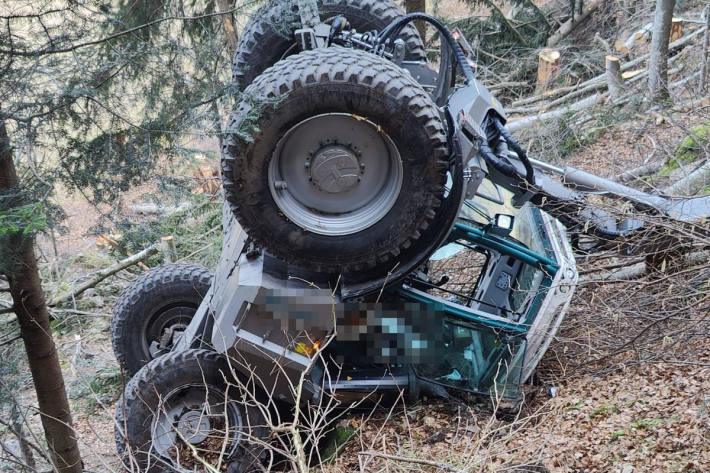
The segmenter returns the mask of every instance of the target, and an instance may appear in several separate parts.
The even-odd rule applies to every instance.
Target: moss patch
[[[677,169],[682,165],[691,163],[698,159],[703,151],[703,147],[708,145],[708,140],[710,136],[710,123],[698,126],[692,129],[690,134],[682,141],[676,150],[675,156],[667,161],[659,174],[665,177],[669,176],[673,171]]]

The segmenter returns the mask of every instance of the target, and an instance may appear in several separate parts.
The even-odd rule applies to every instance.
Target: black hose
[[[396,37],[405,25],[416,20],[422,20],[431,24],[438,29],[442,37],[448,44],[454,52],[458,64],[461,69],[467,84],[473,82],[475,79],[474,71],[468,62],[465,54],[460,46],[453,37],[448,27],[441,21],[429,15],[422,13],[411,13],[389,24],[378,36],[378,43],[383,43],[391,37]]]
[[[504,175],[522,182],[526,179],[520,174],[514,166],[498,158],[484,139],[480,146],[480,154],[488,165],[494,168],[499,172]]]
[[[494,123],[496,127],[508,144],[518,156],[526,170],[526,180],[531,186],[535,186],[535,174],[534,169],[526,153],[508,131],[499,119],[495,118]]]

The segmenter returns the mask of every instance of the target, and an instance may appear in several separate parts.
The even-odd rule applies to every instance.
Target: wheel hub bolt
[[[287,183],[284,181],[276,181],[274,184],[274,188],[277,190],[286,190],[287,188]]]

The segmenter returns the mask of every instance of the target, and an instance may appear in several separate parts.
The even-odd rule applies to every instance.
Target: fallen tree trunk
[[[663,189],[663,193],[667,195],[694,195],[703,189],[710,185],[710,161],[708,161],[684,178]]]
[[[575,86],[564,87],[546,92],[545,94],[537,95],[525,98],[512,103],[513,107],[518,107],[538,102],[544,99],[551,98],[557,95],[578,90],[582,88],[587,88],[587,91],[600,89],[606,87],[606,73],[604,73],[582,82]],[[698,36],[706,31],[706,28],[701,28],[674,42],[669,45],[669,51],[674,51],[685,46]],[[622,73],[633,69],[642,64],[649,59],[650,55],[646,54],[619,66]],[[675,61],[678,56],[675,56],[669,60],[669,63]],[[568,100],[570,97],[562,97],[563,101]],[[632,78],[637,80],[637,75]],[[527,113],[523,111],[517,113]],[[543,108],[541,106],[536,108]],[[514,108],[509,110],[516,110]]]
[[[596,94],[564,108],[551,111],[520,119],[516,121],[508,122],[507,127],[510,132],[514,132],[529,128],[538,123],[542,123],[543,121],[558,118],[571,111],[577,111],[592,107],[593,106],[602,102],[603,98],[600,94]]]
[[[618,179],[619,182],[626,182],[645,176],[649,175],[654,174],[662,169],[665,163],[661,160],[643,165],[629,171],[627,171],[621,174]]]
[[[542,111],[562,105],[572,100],[598,90],[608,88],[609,84],[606,80],[606,72],[605,75],[599,77],[605,79],[584,86],[580,85],[577,89],[548,103],[536,105],[528,107],[510,108],[506,111],[510,114],[516,114],[514,113],[524,114]],[[648,76],[648,70],[644,70],[630,78],[625,84],[626,87]],[[668,75],[680,72],[679,67],[668,71]],[[669,65],[675,62],[680,56],[675,56],[668,61]]]
[[[580,277],[579,284],[590,284],[620,281],[628,281],[638,279],[647,274],[647,265],[644,261],[627,267],[623,268],[618,271],[609,272],[601,275],[592,273],[585,277]],[[688,266],[696,265],[708,261],[710,253],[706,251],[698,251],[684,256],[683,263]]]
[[[566,22],[552,35],[548,38],[547,47],[554,47],[563,39],[572,32],[574,28],[586,20],[592,12],[605,2],[602,0],[594,0],[582,11],[580,15],[571,18]]]
[[[567,107],[562,108],[519,119],[515,121],[509,121],[506,126],[510,132],[514,132],[529,128],[538,124],[542,124],[543,121],[558,118],[571,111],[580,111],[601,103],[608,98],[608,94],[596,94],[577,102]],[[690,76],[670,84],[668,89],[674,89],[683,85],[699,77],[699,71]],[[615,102],[615,105],[621,105],[629,101],[633,93],[627,93],[626,95]],[[647,74],[647,70],[645,72],[636,76],[632,79],[628,81],[628,85],[639,80]],[[680,71],[680,67],[669,71],[670,74]]]
[[[127,258],[107,268],[100,270],[87,280],[71,290],[63,294],[57,296],[48,301],[47,306],[54,306],[60,303],[68,301],[74,298],[90,288],[94,287],[100,282],[122,270],[139,263],[158,252],[156,245],[152,245],[138,253]]]

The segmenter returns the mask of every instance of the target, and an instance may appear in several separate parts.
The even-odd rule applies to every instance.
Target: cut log
[[[672,18],[671,30],[670,31],[669,42],[671,43],[676,41],[681,38],[682,38],[683,34],[683,20],[679,18]]]
[[[527,114],[550,109],[568,103],[572,100],[598,90],[607,88],[607,82],[600,80],[606,78],[606,74],[587,81],[579,85],[571,92],[550,102],[528,107],[512,107],[506,110],[511,114],[517,113],[520,114]],[[648,75],[648,70],[642,69],[621,74],[627,87]],[[668,60],[669,65],[677,61],[681,56],[677,55]],[[679,72],[681,68],[675,68],[668,71],[669,75]],[[623,64],[620,69],[623,71],[625,66]]]
[[[625,88],[623,79],[621,75],[620,68],[621,64],[619,58],[607,54],[606,59],[606,74],[607,84],[612,100],[618,100],[622,94]]]
[[[173,263],[177,261],[177,254],[175,246],[174,239],[172,235],[161,238],[161,252],[163,256],[166,263]]]
[[[643,165],[629,171],[627,171],[619,175],[618,181],[623,183],[635,179],[654,174],[662,169],[665,163],[661,160]]]
[[[544,92],[538,95],[535,95],[518,100],[511,103],[512,107],[518,107],[531,104],[547,99],[551,98],[564,93],[567,93],[576,89],[578,86],[566,86]]]
[[[60,303],[71,300],[88,289],[94,287],[100,282],[122,270],[134,265],[159,252],[155,245],[151,246],[134,255],[127,258],[107,268],[97,271],[92,277],[63,294],[54,297],[47,302],[47,306],[54,306]]]
[[[605,2],[602,0],[593,0],[579,15],[575,16],[560,26],[560,28],[552,35],[548,38],[547,47],[551,48],[556,46],[559,42],[572,32],[577,26],[588,18],[592,12]]]
[[[669,195],[694,195],[706,187],[710,186],[710,160],[684,178],[669,186],[663,190],[664,194]]]
[[[646,25],[630,34],[626,40],[618,40],[615,44],[615,49],[622,54],[628,54],[636,46],[642,43],[647,43],[650,38],[653,25],[653,23],[647,23]]]
[[[162,206],[151,203],[146,203],[136,204],[129,206],[130,210],[138,214],[147,215],[163,215],[168,216],[178,212],[186,210],[191,207],[191,203],[187,202],[183,202],[176,206]]]
[[[546,48],[539,52],[539,58],[537,76],[536,93],[541,93],[545,91],[552,82],[559,75],[560,57],[560,52],[557,50]]]
[[[98,246],[106,246],[112,248],[116,248],[119,246],[118,242],[108,235],[104,234],[97,237],[96,241]],[[149,270],[150,268],[142,262],[139,262],[135,264],[145,271]],[[133,254],[127,251],[127,256],[133,256]]]
[[[523,118],[519,120],[510,122],[506,126],[511,133],[532,127],[538,124],[542,124],[546,120],[559,118],[570,111],[577,111],[592,107],[602,102],[602,95],[596,94],[584,99],[568,107],[535,115],[530,117]]]
[[[645,69],[638,69],[634,70],[628,71],[621,73],[621,77],[624,81],[632,78],[646,71]]]
[[[221,187],[221,180],[219,174],[219,168],[215,165],[204,165],[193,169],[193,175],[200,186],[194,193],[203,193],[208,196],[213,200],[215,199]]]

